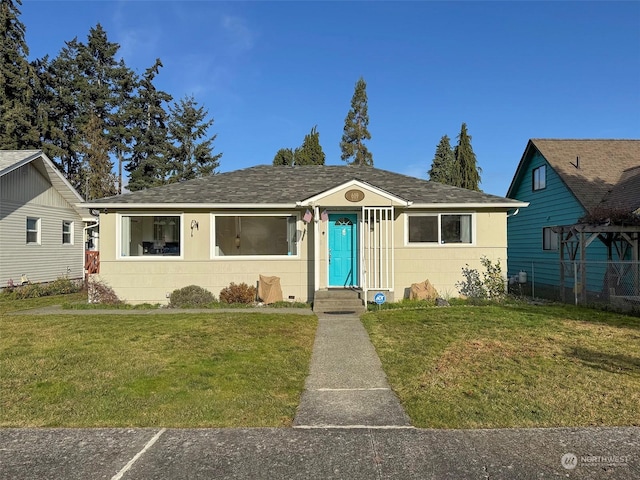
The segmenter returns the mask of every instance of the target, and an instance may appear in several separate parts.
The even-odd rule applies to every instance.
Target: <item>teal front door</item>
[[[329,287],[350,287],[358,285],[357,239],[357,214],[329,214]]]

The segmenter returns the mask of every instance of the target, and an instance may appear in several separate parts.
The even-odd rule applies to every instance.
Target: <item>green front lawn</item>
[[[501,306],[460,306],[411,310],[392,310],[368,313],[363,318],[390,382],[415,426],[439,428],[472,428],[619,425],[640,425],[640,318],[568,306],[505,305]]]
[[[61,299],[49,297],[9,303],[0,299],[0,427],[94,427],[155,426],[178,427],[287,426],[291,424],[306,379],[317,322],[316,317],[287,314],[237,313],[215,312],[204,314],[126,315],[106,316],[98,314],[78,316],[65,315],[29,316],[10,314],[15,310],[61,303]]]

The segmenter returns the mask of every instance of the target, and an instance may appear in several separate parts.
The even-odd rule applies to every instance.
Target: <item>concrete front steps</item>
[[[363,299],[363,291],[356,289],[328,289],[326,290],[320,290],[315,292],[313,306],[313,311],[316,313],[356,314],[358,315],[367,311],[366,303]]]

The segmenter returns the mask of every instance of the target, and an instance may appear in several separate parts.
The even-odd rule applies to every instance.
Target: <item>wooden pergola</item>
[[[579,278],[574,287],[576,294],[579,293],[583,302],[587,299],[587,276],[586,271],[587,249],[595,240],[599,240],[607,247],[607,261],[612,269],[611,273],[619,279],[629,274],[629,267],[632,271],[633,296],[640,296],[640,230],[640,226],[575,224],[571,225],[553,227],[552,230],[558,234],[559,250],[561,299],[565,302],[565,279],[567,268],[580,261]],[[631,263],[623,264],[631,254]],[[609,295],[609,291],[604,291],[605,295]]]

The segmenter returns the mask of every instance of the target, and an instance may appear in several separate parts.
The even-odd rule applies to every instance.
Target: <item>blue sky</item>
[[[140,1],[55,1],[25,0],[21,8],[31,59],[57,55],[65,42],[76,37],[84,43],[90,28],[100,23],[129,66],[141,74],[159,57],[164,65],[155,84],[177,99],[193,94],[215,120],[211,133],[216,133],[215,151],[223,153],[220,172],[270,163],[279,148],[299,146],[314,124],[329,164],[340,165],[340,139],[356,81],[362,76],[366,80],[372,140],[368,142],[376,167],[426,179],[438,141],[447,133],[454,145],[462,123],[466,123],[482,173],[482,190],[504,196],[529,138],[640,138],[640,2],[340,2],[294,2]]]

